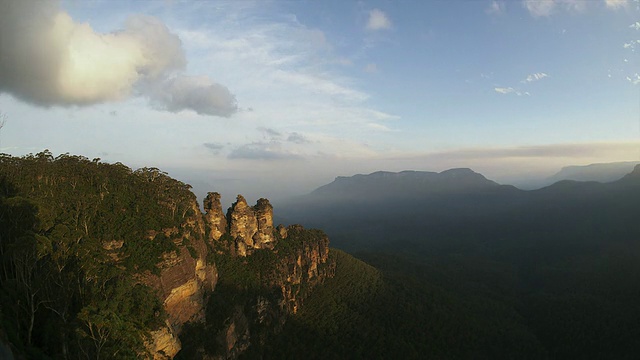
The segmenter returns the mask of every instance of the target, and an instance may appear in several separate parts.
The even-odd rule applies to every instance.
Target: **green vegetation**
[[[111,165],[79,156],[64,154],[54,158],[49,151],[19,158],[0,155],[0,326],[17,350],[29,358],[135,358],[145,351],[144,344],[149,332],[161,325],[166,317],[162,305],[153,291],[136,279],[143,273],[159,273],[158,265],[165,253],[177,251],[181,238],[174,234],[191,232],[190,236],[201,236],[183,226],[185,217],[189,216],[196,199],[187,185],[173,179],[157,169],[145,168],[134,171],[119,163]]]
[[[209,296],[206,309],[206,321],[202,323],[190,323],[185,325],[180,336],[183,348],[178,355],[178,359],[202,359],[204,355],[224,357],[242,356],[247,359],[262,358],[273,337],[277,335],[288,318],[294,303],[299,304],[314,297],[309,294],[315,294],[322,286],[314,287],[319,278],[324,279],[335,260],[334,253],[327,262],[318,264],[318,277],[309,279],[309,266],[307,257],[298,264],[299,257],[306,257],[306,251],[312,248],[319,249],[327,244],[326,234],[318,230],[306,230],[299,227],[290,227],[287,238],[278,238],[278,242],[273,250],[265,249],[254,250],[246,257],[233,256],[231,249],[236,245],[234,240],[227,233],[213,244],[210,261],[214,261],[218,270],[219,278],[216,288]],[[233,325],[231,332],[237,337],[231,350],[228,349],[227,331]],[[237,351],[232,356],[228,351]]]
[[[357,332],[358,327],[338,316],[316,323],[314,319],[329,308],[339,308],[351,290],[348,286],[331,289],[333,282],[313,294],[298,318],[284,329],[301,355],[307,347],[311,358],[318,352],[329,358],[398,358],[472,358],[585,358],[632,359],[639,353],[640,315],[637,305],[640,293],[640,170],[639,166],[633,173],[618,181],[607,184],[564,181],[540,190],[529,192],[497,187],[494,193],[476,191],[395,198],[393,194],[407,194],[406,189],[392,182],[386,183],[385,199],[349,200],[345,202],[306,204],[314,210],[289,209],[289,220],[324,228],[331,237],[333,246],[346,248],[382,272],[385,286],[373,300],[361,303],[363,329],[367,329],[366,335]],[[321,291],[327,291],[338,298],[327,298],[320,306],[314,302]],[[385,329],[380,338],[370,335],[376,329]],[[335,277],[345,276],[339,261]],[[288,357],[286,350],[273,349],[274,353]],[[326,348],[319,346],[326,338],[330,339]]]

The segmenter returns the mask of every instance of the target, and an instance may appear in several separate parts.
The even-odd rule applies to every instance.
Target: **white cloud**
[[[380,131],[390,132],[393,131],[392,129],[387,126],[381,124],[375,123],[368,123],[367,126],[375,130]]]
[[[507,94],[515,92],[515,89],[511,87],[503,88],[505,87],[496,87],[495,86],[494,91],[501,94]]]
[[[363,70],[368,73],[377,73],[378,71],[377,65],[374,63],[370,63],[366,65]]]
[[[584,12],[589,2],[584,0],[523,0],[523,5],[533,17],[548,17],[554,14],[558,11],[558,8],[573,12]]]
[[[627,81],[628,81],[634,85],[636,85],[640,84],[640,74],[636,73],[632,76],[628,76],[626,77]]]
[[[545,17],[550,16],[553,12],[557,5],[555,0],[524,0],[523,3],[524,7],[528,10],[531,15],[535,17]]]
[[[270,75],[273,80],[309,90],[315,93],[323,94],[350,101],[363,101],[367,99],[368,95],[360,91],[343,86],[338,83],[334,80],[329,78],[324,78],[319,74],[312,74],[294,71],[277,70]]]
[[[233,150],[228,156],[229,159],[263,160],[283,160],[300,159],[301,156],[285,149],[284,150],[281,143],[277,141],[272,141],[268,142],[255,142],[243,145]]]
[[[152,92],[151,97],[153,105],[158,109],[165,110],[172,112],[179,112],[185,110],[192,110],[201,115],[211,115],[228,117],[237,111],[237,106],[235,97],[231,94],[227,88],[214,82],[206,76],[202,77],[178,76],[166,80],[162,85],[155,88]]]
[[[529,96],[530,94],[531,93],[525,91],[525,92],[515,89],[512,87],[496,87],[495,86],[494,91],[501,94],[514,94],[518,96]]]
[[[587,1],[583,0],[560,0],[560,2],[567,10],[575,12],[581,12],[585,10],[588,3]]]
[[[492,15],[501,15],[505,13],[506,11],[506,6],[504,2],[502,1],[493,0],[490,5],[486,10],[486,13]]]
[[[304,136],[304,135],[297,132],[293,132],[287,137],[287,141],[290,142],[297,144],[303,144],[311,142]]]
[[[18,2],[3,0],[0,4],[0,33],[2,37],[0,52],[0,92],[8,93],[24,101],[41,106],[62,105],[88,105],[111,101],[119,101],[135,95],[156,96],[156,90],[169,88],[174,92],[170,95],[183,99],[169,103],[162,98],[153,100],[172,112],[188,108],[204,114],[228,116],[235,111],[235,100],[225,87],[209,81],[209,87],[199,99],[189,100],[184,98],[204,89],[201,80],[195,81],[174,75],[186,67],[186,60],[180,39],[168,29],[166,25],[154,17],[141,15],[128,17],[122,30],[109,33],[97,33],[88,23],[77,23],[53,1],[47,2],[28,0]]]
[[[629,6],[630,2],[627,0],[605,0],[605,3],[608,8],[615,9],[626,8]]]
[[[636,30],[640,30],[640,22],[635,22],[635,23],[629,26],[631,28]]]
[[[369,16],[366,27],[369,30],[384,30],[392,28],[392,22],[384,12],[376,8],[369,12]]]
[[[203,146],[210,150],[212,153],[216,155],[220,153],[220,152],[224,147],[224,145],[218,143],[214,143],[208,142],[209,143],[204,143]]]
[[[535,73],[528,75],[526,79],[521,82],[525,83],[529,83],[541,80],[542,79],[548,77],[548,74],[540,72],[536,73]]]

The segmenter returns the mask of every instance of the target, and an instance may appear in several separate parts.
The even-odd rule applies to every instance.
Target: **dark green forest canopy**
[[[191,230],[181,225],[186,217],[195,216],[196,200],[188,185],[171,178],[156,168],[131,169],[121,163],[109,164],[79,156],[65,154],[55,157],[48,151],[21,157],[0,155],[0,254],[2,262],[0,301],[1,324],[10,342],[31,357],[42,357],[44,352],[54,357],[61,354],[112,354],[108,357],[132,358],[144,351],[143,342],[149,331],[162,323],[165,317],[161,303],[150,288],[135,280],[137,275],[147,272],[158,273],[163,254],[177,250],[177,242],[186,240],[183,233]],[[194,231],[191,236],[202,236]]]
[[[640,168],[612,183],[563,181],[542,189],[528,192],[496,186],[471,191],[442,193],[436,188],[427,186],[410,197],[404,182],[387,181],[384,195],[323,202],[313,194],[295,204],[280,206],[280,212],[288,221],[321,227],[331,236],[333,246],[349,250],[382,273],[386,286],[368,301],[358,302],[357,311],[316,322],[319,313],[329,314],[345,307],[355,286],[338,286],[340,279],[358,277],[345,274],[339,258],[336,277],[315,293],[297,319],[288,323],[281,344],[290,343],[296,354],[303,354],[305,348],[313,348],[327,357],[370,357],[391,358],[399,353],[401,358],[472,358],[633,359],[639,354],[640,313],[637,303],[640,297]],[[353,326],[357,321],[341,321],[358,316],[367,326]],[[273,347],[273,354],[291,354],[283,347]],[[327,307],[332,311],[314,312]]]

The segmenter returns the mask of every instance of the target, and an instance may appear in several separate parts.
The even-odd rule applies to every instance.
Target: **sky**
[[[0,0],[0,112],[5,124],[0,130],[0,152],[19,156],[48,149],[55,155],[69,153],[137,167],[157,167],[190,184],[201,198],[207,191],[218,191],[230,203],[239,192],[249,199],[264,197],[275,199],[307,193],[337,177],[377,171],[427,170],[437,171],[466,166],[497,182],[517,184],[552,175],[564,166],[640,159],[640,5],[639,0],[433,1],[123,1],[25,1]]]

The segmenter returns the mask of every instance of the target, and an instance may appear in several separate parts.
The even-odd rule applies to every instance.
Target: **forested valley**
[[[332,239],[332,246],[345,250],[376,269],[378,277],[367,290],[376,296],[362,296],[354,303],[350,294],[340,295],[328,290],[348,272],[341,272],[318,292],[328,297],[318,304],[320,297],[311,298],[297,326],[326,334],[337,342],[348,338],[351,345],[342,344],[352,357],[401,354],[408,358],[564,358],[631,359],[640,351],[638,343],[640,312],[635,304],[640,296],[640,166],[621,179],[610,183],[563,181],[536,191],[523,191],[510,186],[499,185],[467,169],[452,170],[437,174],[416,172],[380,173],[343,178],[281,206],[280,214],[288,220],[323,228]],[[319,313],[333,313],[325,308],[355,308],[365,326],[360,327],[346,315],[335,316],[334,323],[316,320]],[[361,278],[344,279],[350,284],[339,288],[355,292]],[[313,203],[314,211],[305,211]],[[308,309],[317,307],[318,313]]]
[[[439,173],[383,173],[339,179],[309,195],[278,205],[277,220],[325,230],[331,240],[320,230],[266,225],[269,242],[262,249],[256,239],[241,244],[227,229],[214,236],[213,209],[220,213],[219,194],[214,209],[206,206],[204,216],[189,186],[154,168],[131,169],[121,163],[109,164],[73,155],[44,152],[19,158],[4,155],[0,160],[0,246],[2,265],[0,276],[0,354],[30,359],[131,358],[179,359],[258,358],[356,359],[361,358],[521,358],[544,359],[585,358],[633,359],[638,354],[640,279],[640,168],[612,183],[562,181],[540,190],[526,191],[495,183],[467,169]],[[229,213],[241,208],[266,222],[272,208],[265,199],[249,208],[240,196]],[[234,217],[228,214],[215,220],[225,222]]]

